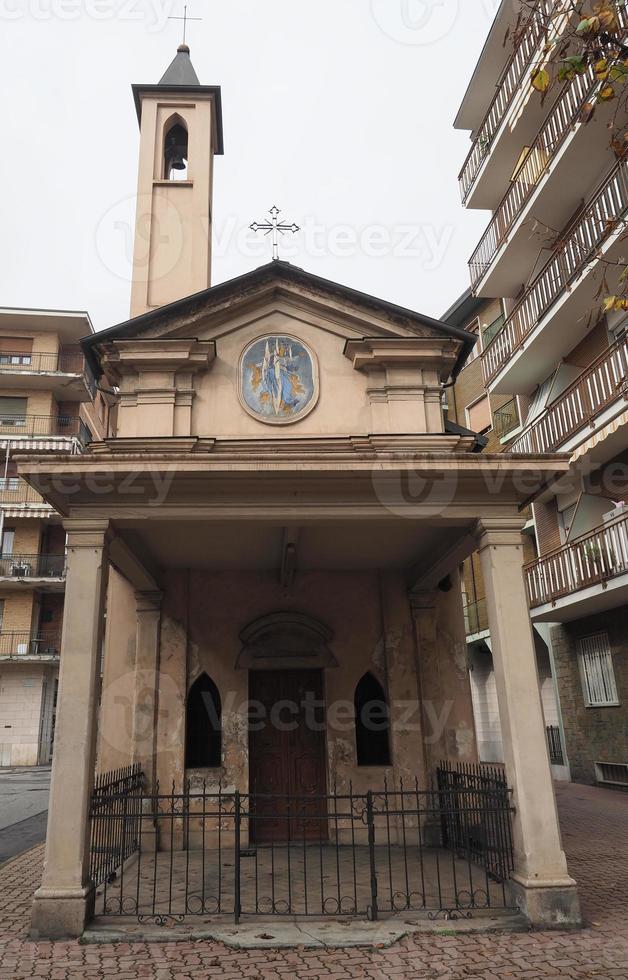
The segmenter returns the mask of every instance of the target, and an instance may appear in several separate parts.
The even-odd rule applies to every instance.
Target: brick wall
[[[30,632],[33,617],[34,594],[31,590],[27,592],[9,592],[4,595],[4,608],[2,624],[2,632]]]
[[[591,329],[587,335],[565,358],[566,363],[584,368],[587,368],[609,345],[609,336],[604,320],[602,320],[595,327]]]
[[[609,762],[628,763],[628,607],[623,607],[552,628],[551,637],[555,661],[568,756],[574,781],[588,783],[595,782],[594,762]],[[620,707],[585,707],[578,660],[579,638],[603,631],[608,633],[613,656],[613,665],[620,703]]]

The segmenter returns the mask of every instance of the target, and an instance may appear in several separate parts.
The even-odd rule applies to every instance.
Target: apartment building
[[[74,454],[83,452],[94,436],[100,438],[107,427],[107,398],[96,388],[95,381],[81,351],[79,340],[94,331],[87,313],[0,308],[0,533],[2,545],[0,555],[0,766],[28,766],[48,763],[52,757],[65,585],[65,535],[60,516],[16,474],[18,459],[29,454]]]
[[[483,350],[503,327],[505,315],[501,300],[475,297],[469,289],[443,316],[443,320],[453,326],[468,330],[478,337],[477,344],[448,394],[447,414],[450,421],[479,433],[483,452],[498,453],[509,450],[513,440],[521,430],[519,400],[503,393],[489,394],[484,383],[481,358]],[[484,582],[478,553],[465,560],[463,575],[463,598],[470,676],[479,755],[483,762],[503,762],[503,743],[500,723]],[[548,744],[554,777],[566,778],[567,774],[561,749],[562,740],[557,696],[550,652],[543,629],[534,629],[534,639]],[[526,513],[528,519],[524,531],[524,557],[527,564],[538,556],[532,514],[529,508]]]
[[[476,361],[463,372],[455,393],[471,427],[479,421],[490,434],[490,448],[505,447],[510,453],[565,452],[572,458],[570,478],[550,487],[531,504],[525,573],[532,622],[555,677],[558,699],[549,737],[555,759],[563,761],[576,781],[628,786],[628,434],[626,313],[604,313],[603,297],[618,290],[628,196],[628,163],[613,152],[608,125],[618,106],[597,101],[601,84],[592,66],[562,83],[543,100],[531,85],[531,74],[541,57],[547,13],[561,5],[539,0],[513,43],[502,42],[513,4],[502,3],[454,124],[471,132],[471,147],[459,178],[464,207],[489,210],[492,217],[469,261],[472,295],[465,302],[488,321],[496,311],[494,296],[500,297],[501,315],[480,338]],[[482,635],[481,582],[475,592],[471,581],[468,613]],[[623,3],[617,5],[621,31],[628,34],[628,11]],[[569,22],[553,20],[557,33]]]

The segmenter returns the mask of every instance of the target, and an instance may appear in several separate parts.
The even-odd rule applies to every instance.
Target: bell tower
[[[188,45],[181,44],[176,56],[157,85],[134,85],[133,90],[140,128],[139,170],[131,300],[131,317],[135,317],[206,288],[211,284],[212,203],[214,154],[223,154],[221,87],[201,85],[192,64]]]

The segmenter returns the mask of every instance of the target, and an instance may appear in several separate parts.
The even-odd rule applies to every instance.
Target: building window
[[[221,766],[222,758],[221,717],[221,698],[217,687],[207,674],[203,673],[193,684],[188,694],[186,718],[186,768],[217,768]]]
[[[492,420],[490,404],[488,395],[484,395],[474,403],[466,407],[465,411],[466,415],[467,425],[470,430],[477,433],[482,433],[488,431],[492,428]]]
[[[391,765],[389,735],[389,710],[385,694],[381,685],[371,673],[366,673],[358,683],[354,695],[357,762],[359,766],[387,766]]]
[[[0,399],[0,427],[11,429],[17,427],[25,426],[26,422],[27,404],[27,398],[2,396]]]
[[[585,703],[588,707],[601,706],[617,706],[619,703],[609,639],[607,632],[603,632],[580,639],[580,663]]]
[[[169,180],[188,180],[188,133],[183,121],[176,115],[172,124],[166,134],[164,144],[164,179]]]

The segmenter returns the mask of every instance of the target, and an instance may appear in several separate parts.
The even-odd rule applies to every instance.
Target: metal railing
[[[534,56],[539,53],[541,42],[547,38],[548,18],[555,16],[565,5],[554,0],[540,0],[526,22],[520,29],[519,41],[501,75],[494,95],[486,114],[475,135],[472,147],[458,176],[463,204],[466,202],[484,161],[490,152],[493,140],[506,116],[522,83],[526,79],[532,67]]]
[[[18,658],[22,656],[39,657],[56,657],[60,656],[61,640],[60,632],[56,631],[38,633],[33,635],[30,631],[13,632],[9,631],[0,631],[0,656]]]
[[[551,765],[564,765],[564,759],[561,736],[559,727],[555,726],[546,726],[546,735]]]
[[[534,608],[575,593],[590,586],[601,583],[628,572],[628,517],[622,516],[614,521],[605,524],[525,566],[524,570],[530,607]]]
[[[89,372],[89,367],[85,359],[81,354],[73,353],[6,352],[2,351],[0,355],[0,372],[5,373],[11,372],[54,373],[85,375]]]
[[[83,440],[87,432],[86,426],[79,417],[66,416],[15,415],[0,415],[0,440],[5,436],[13,436],[22,438],[37,437],[70,437]]]
[[[506,436],[520,425],[520,417],[517,399],[513,398],[494,412],[493,417],[495,432],[498,438],[503,438]]]
[[[29,578],[64,578],[66,571],[66,555],[54,555],[38,554],[36,555],[0,555],[0,577]]]
[[[572,436],[593,423],[602,411],[619,399],[625,401],[628,395],[628,336],[624,335],[599,356],[587,370],[545,409],[529,428],[514,441],[509,450],[516,453],[544,453],[556,451]]]
[[[496,210],[469,263],[472,285],[477,286],[492,262],[502,244],[534,192],[541,178],[545,174],[557,151],[581,119],[584,105],[592,99],[597,88],[604,84],[597,79],[593,65],[589,65],[584,73],[576,76],[566,87],[555,103],[548,117],[525,156],[505,195]],[[622,7],[617,10],[623,36],[628,26],[628,10]]]
[[[44,498],[28,484],[19,477],[10,477],[6,478],[0,478],[0,502],[6,506],[26,504],[33,504],[46,505]]]
[[[468,636],[483,632],[489,629],[486,598],[482,598],[465,606],[464,609],[466,635]]]
[[[102,780],[94,792],[91,808],[91,878],[99,885],[95,915],[133,918],[166,926],[193,916],[231,914],[237,922],[248,916],[361,916],[376,920],[380,915],[412,911],[425,912],[429,918],[452,917],[458,909],[470,918],[479,909],[512,908],[513,903],[507,884],[513,866],[511,793],[503,779],[444,766],[430,789],[420,789],[418,781],[361,793],[345,792],[306,796],[243,793],[207,787],[203,781],[193,792],[188,781],[181,791],[143,793],[137,768]]]
[[[543,268],[511,312],[502,329],[484,348],[481,356],[485,383],[489,384],[510,360],[558,299],[594,257],[602,244],[617,228],[618,223],[628,210],[628,163],[624,161],[616,165],[584,212],[565,233],[564,242]]]

